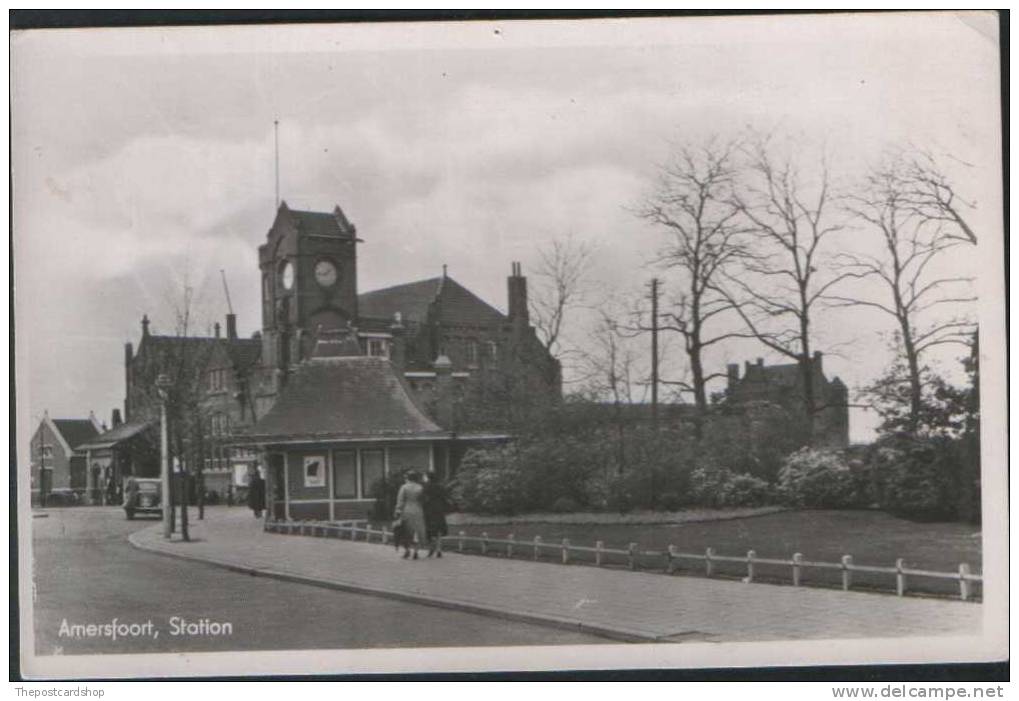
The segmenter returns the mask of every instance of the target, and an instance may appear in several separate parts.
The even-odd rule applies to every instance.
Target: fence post
[[[705,560],[706,576],[710,578],[713,574],[713,564],[712,559],[714,555],[714,551],[713,548],[707,547],[705,553]]]
[[[488,542],[488,536],[487,532],[482,532],[481,537],[481,554],[483,555],[487,554]]]
[[[636,557],[637,543],[629,543],[628,548],[628,566],[630,570],[636,570]]]
[[[667,549],[666,554],[666,572],[670,575],[674,573],[675,569],[675,561],[674,561],[676,550],[675,546],[670,544]]]
[[[536,562],[540,557],[540,546],[542,539],[540,535],[535,535],[533,542],[533,558]]]
[[[961,600],[966,601],[970,598],[970,585],[967,576],[970,575],[970,568],[968,564],[964,563],[959,565],[959,576],[960,594]]]
[[[793,586],[800,587],[801,579],[802,554],[797,552],[792,555],[792,568]]]
[[[755,550],[749,550],[747,553],[747,581],[752,583],[754,576],[754,559],[756,556]]]
[[[843,590],[847,591],[851,588],[852,574],[852,569],[853,559],[851,555],[848,554],[841,557],[842,576],[842,586]]]
[[[458,552],[463,552],[464,548],[464,542],[465,532],[461,530],[458,535]]]
[[[595,563],[598,567],[602,566],[602,559],[603,555],[602,550],[604,546],[603,541],[599,540],[600,541],[596,541],[595,548]]]
[[[507,545],[507,558],[512,558],[514,553],[514,549],[515,535],[511,533],[507,538],[510,541]]]
[[[569,560],[569,549],[570,543],[569,539],[564,538],[562,541],[562,564],[568,564]]]
[[[906,577],[903,571],[904,567],[904,562],[902,558],[898,558],[895,563],[896,571],[896,590],[898,596],[904,596],[906,589]]]

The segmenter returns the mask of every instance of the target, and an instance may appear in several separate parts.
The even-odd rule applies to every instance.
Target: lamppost
[[[170,539],[172,534],[172,504],[170,486],[170,474],[168,436],[167,407],[169,395],[169,389],[173,383],[166,374],[160,374],[156,381],[156,388],[160,400],[161,412],[161,434],[160,441],[161,463],[161,475],[163,532],[164,538]]]

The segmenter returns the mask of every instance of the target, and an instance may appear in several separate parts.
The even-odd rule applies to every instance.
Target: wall
[[[50,490],[59,489],[63,490],[71,488],[71,477],[70,456],[65,450],[61,440],[52,429],[49,424],[43,421],[33,436],[30,445],[30,482],[33,499],[37,498],[41,484],[39,471],[40,467],[40,435],[44,447],[49,449],[49,455],[44,458],[43,465],[50,470],[51,480]]]
[[[434,460],[434,444],[430,441],[387,443],[322,444],[283,451],[286,466],[285,483],[291,519],[334,519],[367,518],[373,509],[372,487],[376,481],[371,475],[383,472],[389,476],[399,475],[405,469],[430,470]],[[316,459],[318,479],[316,485],[306,478],[306,459]]]

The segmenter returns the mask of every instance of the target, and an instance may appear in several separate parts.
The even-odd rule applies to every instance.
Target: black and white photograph
[[[997,12],[908,12],[243,24],[25,29],[11,31],[12,486],[16,486],[20,674],[34,680],[673,669],[998,662],[1008,658],[1008,463],[1001,53]]]

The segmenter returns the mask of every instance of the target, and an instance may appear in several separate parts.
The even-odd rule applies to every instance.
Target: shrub
[[[684,501],[678,493],[672,491],[668,491],[661,494],[658,501],[660,508],[667,511],[674,511],[678,510],[684,505]]]
[[[939,438],[922,440],[899,439],[887,441],[876,450],[874,456],[883,478],[882,507],[893,514],[920,520],[936,520],[956,518],[960,501],[959,492],[965,471],[957,442],[950,439]]]
[[[576,501],[569,497],[560,497],[552,504],[552,511],[556,513],[570,513],[578,511],[579,507]]]
[[[734,474],[730,473],[728,480],[724,483],[720,497],[720,505],[729,507],[744,506],[762,506],[775,502],[771,485],[764,480],[745,473]]]
[[[727,469],[709,464],[696,469],[691,476],[692,493],[697,503],[705,506],[722,507],[749,506],[759,506],[773,503],[775,499],[772,487],[767,481],[746,473],[735,473]]]
[[[815,508],[853,508],[861,505],[861,499],[855,477],[843,454],[839,451],[803,448],[786,458],[779,472],[778,490],[784,501],[795,506]]]
[[[451,491],[453,499],[462,509],[473,512],[495,514],[514,514],[525,504],[525,479],[512,446],[504,446],[499,448],[472,450],[465,455]]]

